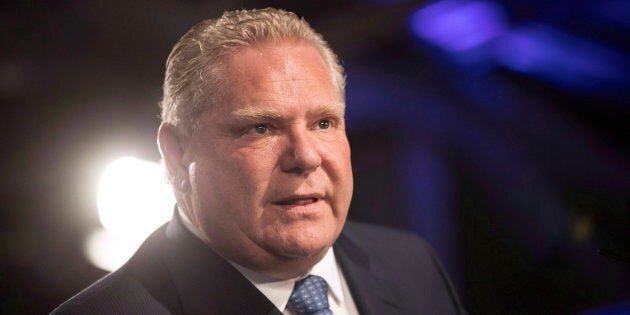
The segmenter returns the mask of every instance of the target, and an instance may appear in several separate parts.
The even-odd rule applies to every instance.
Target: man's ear
[[[166,172],[166,180],[171,183],[173,187],[182,192],[187,191],[190,187],[188,173],[188,168],[185,161],[184,156],[187,148],[185,136],[181,135],[173,125],[166,123],[162,123],[158,131],[158,146],[163,159]]]

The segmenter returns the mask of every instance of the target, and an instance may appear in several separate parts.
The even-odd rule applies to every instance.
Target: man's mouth
[[[323,198],[322,197],[317,195],[307,195],[303,196],[292,196],[275,201],[274,204],[278,205],[287,206],[301,206],[308,205],[314,203],[315,203]]]

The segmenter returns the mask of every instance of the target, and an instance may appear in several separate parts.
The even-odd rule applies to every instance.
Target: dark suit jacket
[[[124,266],[95,283],[55,309],[52,314],[281,314],[272,303],[231,265],[187,230],[176,214],[172,221],[154,232]],[[464,312],[446,275],[429,246],[419,238],[409,233],[363,224],[347,222],[343,231],[333,247],[360,314],[459,314]]]

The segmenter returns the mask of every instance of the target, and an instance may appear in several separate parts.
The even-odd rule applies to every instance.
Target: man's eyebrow
[[[328,104],[317,107],[314,111],[311,112],[311,115],[316,116],[344,116],[345,108],[345,104],[343,103],[334,103],[332,104]]]
[[[236,119],[243,120],[249,120],[272,119],[278,119],[282,117],[282,115],[276,111],[264,109],[260,109],[255,107],[249,107],[234,111],[232,114]]]
[[[233,117],[239,120],[275,120],[280,119],[284,116],[282,114],[276,111],[267,109],[263,109],[255,107],[249,107],[245,108],[239,109],[231,113]],[[309,116],[324,116],[329,115],[334,116],[336,115],[343,116],[345,111],[345,103],[335,103],[333,104],[328,104],[319,106],[311,112],[310,111]]]

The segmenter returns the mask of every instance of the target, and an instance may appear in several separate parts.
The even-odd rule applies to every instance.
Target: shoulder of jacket
[[[132,278],[127,276],[120,270],[104,277],[80,292],[53,310],[51,314],[170,314],[158,301],[157,302],[143,286]]]
[[[382,226],[369,223],[363,223],[351,221],[348,221],[344,227],[343,234],[360,243],[374,241],[378,243],[416,243],[422,246],[427,246],[426,242],[416,234],[412,232],[400,229]]]

